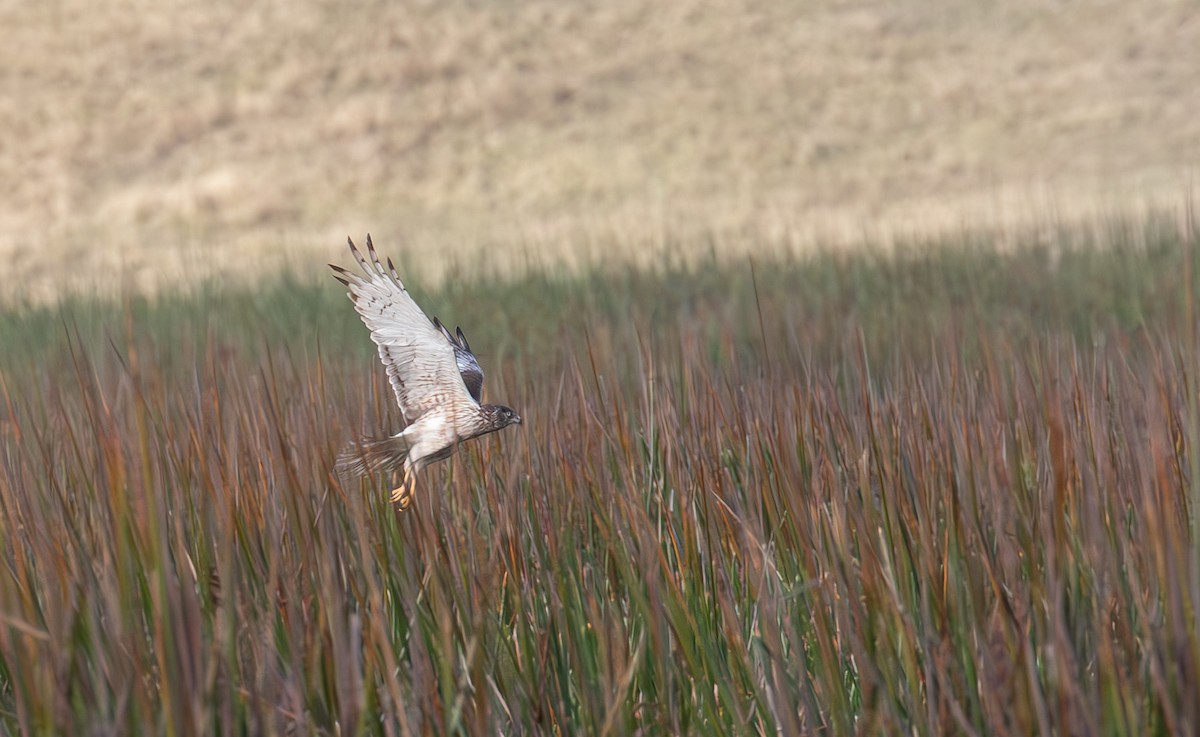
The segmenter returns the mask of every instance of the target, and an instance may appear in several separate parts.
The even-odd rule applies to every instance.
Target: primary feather
[[[435,315],[433,322],[435,326],[453,346],[458,370],[469,393],[476,402],[482,402],[481,396],[484,379],[484,373],[469,345],[461,328],[456,328],[456,335],[452,335],[443,323]]]

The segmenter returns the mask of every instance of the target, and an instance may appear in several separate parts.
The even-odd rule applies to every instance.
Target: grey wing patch
[[[457,366],[466,387],[473,399],[478,403],[482,402],[482,390],[484,379],[484,373],[476,357],[473,353],[461,328],[456,328],[456,334],[451,334],[447,327],[435,316],[432,322],[454,348]]]

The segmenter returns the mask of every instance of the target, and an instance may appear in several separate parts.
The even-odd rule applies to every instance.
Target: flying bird
[[[508,406],[481,403],[484,374],[460,327],[453,335],[435,316],[431,321],[410,296],[389,258],[384,268],[368,235],[366,241],[368,260],[348,237],[349,249],[364,272],[365,277],[331,264],[335,278],[348,288],[348,294],[375,343],[407,426],[400,432],[387,438],[362,440],[339,455],[335,468],[343,474],[358,475],[391,472],[402,466],[402,483],[391,492],[391,500],[403,509],[411,505],[417,473],[426,466],[449,457],[461,442],[522,422],[520,417]]]

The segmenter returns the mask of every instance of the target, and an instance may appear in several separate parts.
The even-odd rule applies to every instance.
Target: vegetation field
[[[502,282],[465,270],[431,292],[409,285],[427,311],[464,328],[488,372],[487,397],[516,407],[525,423],[475,443],[422,477],[414,507],[400,514],[387,502],[388,478],[344,484],[331,471],[334,455],[355,435],[399,428],[386,379],[340,285],[320,274],[287,275],[242,288],[214,283],[189,294],[6,307],[0,322],[0,730],[27,734],[999,734],[1190,735],[1200,728],[1200,534],[1200,418],[1196,295],[1199,242],[1173,225],[1151,221],[1107,224],[997,251],[967,237],[888,252],[818,253],[767,260],[538,273]]]

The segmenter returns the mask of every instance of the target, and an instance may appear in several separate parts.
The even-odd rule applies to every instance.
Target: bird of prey
[[[417,473],[427,465],[450,457],[459,443],[521,422],[521,418],[508,406],[481,403],[484,374],[460,327],[453,335],[436,317],[431,321],[409,295],[390,260],[383,266],[368,235],[366,241],[368,260],[348,238],[349,248],[365,274],[360,276],[330,263],[334,276],[349,289],[348,294],[377,347],[407,427],[387,438],[363,440],[340,454],[336,466],[340,473],[356,475],[390,472],[400,465],[403,471],[402,484],[393,490],[390,498],[404,510],[411,504]]]

